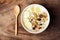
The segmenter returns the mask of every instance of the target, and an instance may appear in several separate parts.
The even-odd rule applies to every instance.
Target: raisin
[[[39,21],[42,19],[40,18],[36,19]]]
[[[40,25],[42,25],[41,23]]]
[[[35,27],[33,27],[33,30],[35,30]]]
[[[36,24],[33,28],[34,31],[37,26],[36,27]]]

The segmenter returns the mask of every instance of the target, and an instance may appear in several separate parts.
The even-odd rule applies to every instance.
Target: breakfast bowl
[[[30,33],[35,34],[41,33],[42,32],[46,30],[49,24],[50,20],[50,16],[48,11],[44,6],[37,4],[32,4],[30,5],[25,8],[24,9],[21,14],[21,23],[24,29]]]

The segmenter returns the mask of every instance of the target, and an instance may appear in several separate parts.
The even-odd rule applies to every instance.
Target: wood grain
[[[13,13],[12,9],[8,11],[7,11],[4,13],[0,13],[0,40],[60,40],[60,0],[36,0],[38,1],[34,0],[20,0],[18,5],[22,6],[21,7],[21,13],[23,9],[27,6],[31,4],[36,4],[34,3],[39,4],[40,4],[47,8],[48,12],[49,10],[50,16],[50,20],[51,18],[49,26],[45,31],[41,33],[36,35],[28,33],[28,32],[24,30],[20,22],[20,14],[22,13],[19,14],[18,19],[18,36],[14,36],[14,32],[15,28],[14,27],[15,23],[14,25],[15,19],[15,17]]]

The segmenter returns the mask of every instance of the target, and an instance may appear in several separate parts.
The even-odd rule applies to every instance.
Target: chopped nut
[[[42,18],[43,16],[44,15],[40,14],[39,17]]]
[[[42,27],[39,27],[40,30]]]
[[[35,28],[36,33],[38,31],[40,30],[37,28]]]

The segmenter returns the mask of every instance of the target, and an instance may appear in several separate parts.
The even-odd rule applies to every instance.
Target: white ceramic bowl
[[[28,31],[29,33],[32,33],[32,34],[37,34],[42,32],[45,31],[48,26],[50,21],[50,16],[48,10],[43,6],[38,4],[32,4],[26,7],[22,12],[21,14],[21,23],[23,27],[26,31]],[[27,22],[25,21],[25,24],[24,23],[23,21],[27,19],[25,19],[23,18],[23,15],[24,17],[27,17],[28,16],[28,13],[26,12],[25,11],[29,10],[29,8],[31,8],[33,5],[34,7],[39,7],[40,8],[41,12],[46,12],[48,16],[47,17],[48,17],[48,19],[47,22],[45,23],[47,25],[44,27],[44,29],[39,30],[38,32],[35,32],[35,31],[31,31],[31,28],[29,22]],[[24,27],[27,26],[28,28]],[[24,14],[27,14],[24,16]],[[25,25],[25,24],[27,24]],[[24,12],[25,12],[25,13]],[[24,19],[24,20],[23,20]]]

